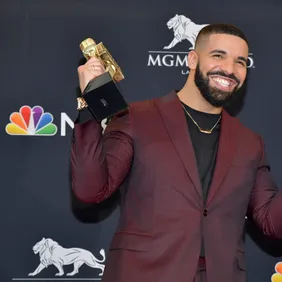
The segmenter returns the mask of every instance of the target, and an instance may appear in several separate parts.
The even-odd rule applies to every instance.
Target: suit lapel
[[[190,136],[188,126],[184,112],[177,94],[174,91],[169,94],[156,100],[156,104],[171,140],[183,164],[201,199],[202,199],[202,189],[198,171],[196,158],[192,142]],[[229,169],[236,151],[238,133],[236,120],[230,116],[224,109],[222,115],[220,136],[215,168],[206,203],[206,206],[208,206],[218,191],[223,180]]]
[[[235,119],[229,116],[225,109],[222,114],[221,130],[220,133],[218,151],[217,155],[215,168],[210,188],[209,189],[206,206],[208,206],[216,194],[220,186],[223,179],[227,173],[232,162],[232,160],[236,151],[237,141],[238,132],[236,131],[237,127],[237,123]]]
[[[197,164],[192,142],[189,134],[187,121],[180,101],[176,93],[174,91],[169,94],[156,100],[156,105],[162,118],[170,138],[184,166],[200,197],[202,198],[202,189],[198,171]]]

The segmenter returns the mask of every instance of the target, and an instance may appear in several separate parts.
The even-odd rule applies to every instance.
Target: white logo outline
[[[84,249],[78,248],[65,248],[61,246],[55,241],[50,238],[44,238],[44,237],[32,247],[34,254],[39,254],[40,262],[36,269],[32,272],[27,275],[30,276],[36,276],[42,271],[49,266],[53,265],[57,268],[59,272],[54,275],[57,276],[63,276],[65,273],[63,267],[63,266],[68,265],[73,265],[74,268],[72,272],[66,274],[68,276],[73,276],[79,272],[79,268],[84,264],[88,266],[93,268],[97,268],[101,270],[99,276],[103,276],[105,266],[104,263],[106,259],[104,249],[100,249],[101,260],[97,259],[90,251]]]
[[[201,29],[210,24],[198,24],[194,23],[191,19],[183,15],[180,15],[176,14],[176,15],[168,20],[167,25],[168,29],[172,29],[174,34],[174,37],[170,44],[164,47],[163,49],[170,49],[174,47],[177,44],[183,41],[184,40],[188,40],[192,46],[188,49],[194,49],[196,38]]]

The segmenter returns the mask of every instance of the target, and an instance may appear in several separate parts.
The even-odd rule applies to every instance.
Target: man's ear
[[[195,70],[198,64],[198,59],[199,61],[198,54],[195,52],[197,51],[191,50],[188,55],[187,57],[187,61],[189,69],[194,70]]]

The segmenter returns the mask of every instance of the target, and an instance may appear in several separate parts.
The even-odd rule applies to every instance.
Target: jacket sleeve
[[[116,191],[128,174],[130,170],[133,157],[133,143],[131,115],[130,109],[127,112],[114,117],[107,126],[104,133],[101,125],[94,119],[74,124],[73,135],[71,147],[71,166],[72,188],[74,193],[77,198],[86,203],[97,203],[102,201],[107,198]]]
[[[260,137],[261,143],[261,158],[257,173],[255,184],[250,199],[248,212],[247,217],[254,221],[257,226],[262,230],[265,235],[269,236],[274,239],[282,239],[282,190],[279,190],[274,181],[271,175],[270,171],[270,167],[267,161],[265,151],[264,145],[262,140]]]

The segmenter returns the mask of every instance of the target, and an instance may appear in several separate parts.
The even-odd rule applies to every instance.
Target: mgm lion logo
[[[73,271],[67,274],[67,276],[72,276],[78,273],[80,268],[84,263],[88,266],[94,268],[98,268],[102,270],[99,276],[103,275],[105,265],[101,264],[101,263],[105,262],[105,253],[104,249],[101,249],[100,254],[103,257],[102,260],[98,260],[92,253],[86,250],[79,248],[64,248],[56,242],[49,238],[42,238],[42,240],[36,243],[33,247],[33,251],[35,254],[39,254],[40,262],[36,270],[28,275],[33,276],[37,275],[44,269],[53,264],[59,271],[55,276],[60,276],[64,275],[63,265],[73,265],[74,269]]]
[[[173,29],[174,34],[174,38],[171,43],[167,46],[164,47],[164,49],[170,49],[176,45],[178,43],[184,40],[188,40],[191,44],[192,45],[189,49],[194,49],[196,38],[200,30],[204,27],[208,25],[209,24],[202,24],[200,25],[196,24],[186,17],[185,16],[176,14],[176,15],[167,22],[167,26],[169,29]]]

